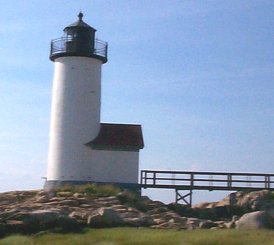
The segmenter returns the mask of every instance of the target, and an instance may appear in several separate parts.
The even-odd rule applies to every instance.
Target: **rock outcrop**
[[[80,230],[84,227],[114,227],[118,226],[147,227],[158,229],[198,229],[251,228],[274,228],[274,207],[273,194],[267,191],[254,192],[245,194],[241,192],[233,193],[218,203],[209,203],[197,205],[193,208],[186,207],[182,205],[166,205],[158,201],[153,201],[146,197],[139,197],[127,192],[123,192],[113,196],[96,196],[85,193],[81,193],[65,191],[46,192],[44,191],[16,191],[14,192],[0,193],[0,237],[12,233],[20,233],[31,234],[46,230],[61,231],[61,232],[76,231]],[[242,217],[235,215],[225,219],[221,219],[222,215],[217,215],[216,210],[231,210],[237,208],[247,211]],[[207,212],[205,216],[205,209]]]
[[[210,208],[223,207],[227,206],[241,208],[245,210],[255,211],[266,208],[268,206],[273,204],[273,195],[271,191],[267,190],[263,190],[259,191],[249,192],[246,193],[242,191],[230,193],[229,195],[222,200],[218,202],[206,203],[202,203],[194,206],[193,208],[201,208],[199,209]]]
[[[272,208],[262,211],[257,211],[249,213],[244,214],[237,222],[236,220],[236,228],[241,229],[274,229],[274,208]]]
[[[207,203],[203,203],[193,206],[193,210],[199,213],[204,215],[208,215],[214,219],[226,219],[231,218],[236,215],[241,216],[246,213],[265,210],[271,208],[269,207],[274,207],[274,201],[272,192],[268,190],[260,190],[262,191],[246,192],[246,193],[242,191],[236,192],[230,194],[222,200],[218,202]]]

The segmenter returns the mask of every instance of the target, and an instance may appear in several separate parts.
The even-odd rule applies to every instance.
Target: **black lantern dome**
[[[107,43],[99,40],[95,38],[95,34],[96,30],[83,21],[83,14],[80,12],[78,15],[78,20],[64,29],[64,36],[60,38],[51,41],[51,49],[50,58],[53,62],[57,58],[61,57],[70,56],[75,56],[90,57],[98,59],[105,63],[107,62]]]

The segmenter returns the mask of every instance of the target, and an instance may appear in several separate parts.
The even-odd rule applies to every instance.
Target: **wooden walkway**
[[[172,171],[150,170],[141,170],[140,183],[140,188],[151,188],[174,189],[176,194],[176,203],[182,201],[190,206],[192,203],[192,194],[193,190],[207,190],[211,191],[215,190],[230,191],[252,191],[265,189],[269,190],[274,191],[274,174],[256,173],[248,173],[226,172],[209,172],[187,171]],[[189,191],[187,194],[183,195],[180,193],[183,189]]]

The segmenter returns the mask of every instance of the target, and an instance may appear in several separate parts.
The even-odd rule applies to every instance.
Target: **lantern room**
[[[96,58],[100,60],[104,63],[108,62],[107,61],[107,43],[102,41],[95,38],[95,34],[96,30],[83,21],[83,14],[80,12],[78,16],[78,20],[64,29],[64,36],[60,38],[54,39],[51,42],[51,47],[50,58],[53,62],[57,58],[67,56],[74,56],[91,57]]]

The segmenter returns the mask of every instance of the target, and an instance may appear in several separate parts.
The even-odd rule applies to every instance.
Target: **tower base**
[[[92,184],[105,185],[112,185],[117,187],[121,189],[122,190],[127,190],[132,191],[137,193],[141,193],[141,189],[139,184],[131,183],[120,183],[102,182],[83,181],[64,181],[50,180],[46,180],[46,181],[43,188],[45,191],[49,191],[53,190],[67,186],[80,185]]]

